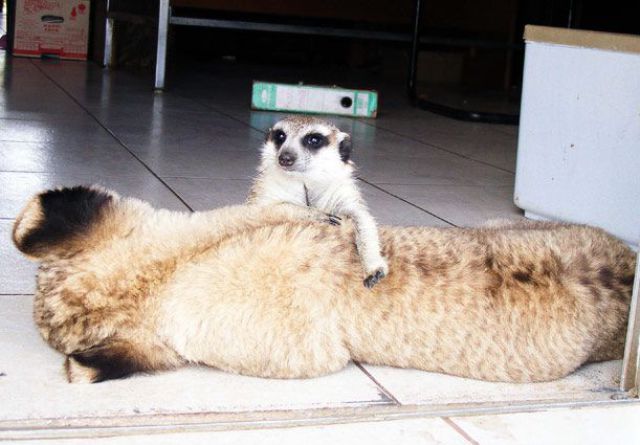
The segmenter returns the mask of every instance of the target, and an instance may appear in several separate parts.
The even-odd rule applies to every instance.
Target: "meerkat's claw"
[[[341,218],[338,216],[330,214],[327,215],[329,224],[336,226],[341,225],[342,218]]]
[[[307,215],[310,221],[330,224],[336,226],[341,224],[342,218],[332,214],[326,213],[317,209],[311,208],[306,208],[308,211]]]
[[[367,277],[365,279],[363,282],[365,287],[369,288],[370,289],[374,287],[380,280],[386,276],[386,275],[385,271],[381,268],[380,268],[373,273]]]

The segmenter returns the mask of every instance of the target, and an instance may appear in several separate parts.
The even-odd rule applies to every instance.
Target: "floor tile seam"
[[[156,149],[169,150],[174,150],[181,146],[184,147],[184,143],[179,142],[171,143],[167,143],[160,145],[148,146],[141,146],[141,144],[135,142],[130,145],[132,145],[131,150],[142,155],[152,155],[158,153],[152,150]],[[198,145],[195,146],[199,149],[206,149],[211,151],[215,151],[216,154],[239,155],[254,155],[259,156],[259,150],[243,149],[232,150],[234,149],[213,150],[211,145]],[[122,137],[127,139],[127,136]],[[180,150],[184,152],[184,149]]]
[[[201,104],[197,104],[203,107],[201,110],[186,110],[175,107],[166,108],[162,110],[154,110],[149,113],[155,115],[173,114],[177,114],[181,116],[192,114],[206,115],[212,113],[211,109],[206,107]],[[99,104],[94,103],[86,106],[90,110],[95,108],[96,111],[103,109]],[[139,90],[137,88],[132,90],[133,94],[139,93]],[[192,100],[189,98],[184,96],[176,95],[176,97],[182,97],[180,98],[185,99]],[[134,103],[132,106],[143,105],[145,104],[139,103]],[[141,93],[144,95],[140,97],[147,98],[146,93]]]
[[[434,143],[425,141],[388,128],[383,126],[375,125],[364,120],[360,120],[365,125],[373,127],[377,129],[381,129],[389,133],[418,143],[422,145],[428,146],[461,158],[467,160],[491,167],[501,171],[514,174],[515,172],[501,167],[485,161],[480,160],[446,148]]]
[[[485,189],[498,188],[507,188],[505,187],[513,188],[514,184],[450,184],[452,183],[445,184],[437,183],[439,184],[429,183],[403,182],[375,181],[375,184],[382,186],[386,185],[389,186],[410,186],[433,187],[446,187],[469,188],[474,188],[476,189],[481,188]]]
[[[499,133],[503,135],[510,136],[510,137],[514,136],[513,134],[507,131],[502,129],[500,125],[497,125],[490,127],[490,129],[495,132]]]
[[[247,181],[252,182],[254,176],[244,176],[240,177],[236,176],[232,177],[224,176],[176,176],[166,175],[159,173],[160,177],[164,179],[181,179],[204,180],[210,180],[233,181]]]
[[[22,143],[41,144],[48,143],[51,141],[49,140],[25,140],[5,139],[0,139],[0,143]]]
[[[190,211],[192,212],[195,210],[172,188],[148,165],[134,152],[110,129],[96,116],[91,112],[61,85],[45,72],[37,65],[32,61],[30,61],[33,65],[39,71],[57,87],[62,91],[74,102],[104,130],[125,150],[132,156],[170,192]]]
[[[367,370],[363,364],[358,361],[352,360],[356,367],[360,369],[360,371],[364,373],[366,377],[370,379],[386,397],[392,401],[397,405],[402,405],[399,399],[394,395]]]
[[[47,171],[19,170],[0,170],[0,174],[3,173],[26,174],[35,174],[51,176],[54,175],[76,174],[72,168],[67,170]],[[79,173],[79,175],[88,175],[94,177],[119,178],[137,178],[141,176],[138,174],[113,174],[109,173],[105,174],[100,173],[100,174]]]
[[[371,182],[363,178],[357,178],[359,180],[375,189],[395,198],[441,221],[453,227],[457,227],[457,225],[450,221],[404,198],[379,186],[378,184]]]
[[[162,141],[169,146],[173,145],[180,144],[184,147],[184,142],[185,136],[181,135],[176,136],[172,135],[163,135],[144,133],[139,132],[141,131],[152,130],[147,127],[140,127],[136,129],[126,128],[118,128],[119,126],[115,124],[114,129],[127,138],[133,139],[135,138],[156,141]],[[239,131],[246,130],[246,126],[242,128],[238,127],[237,129],[232,129],[228,132],[223,135],[211,133],[204,135],[194,133],[201,130],[199,128],[189,131],[201,140],[197,142],[201,146],[198,148],[208,148],[212,147],[210,140],[215,139],[224,142],[229,142],[223,139],[237,139],[238,136],[230,132],[231,131]],[[255,146],[252,145],[245,148],[229,148],[221,147],[218,151],[223,152],[236,153],[240,152],[247,153],[258,151],[264,140],[262,135],[250,135],[248,142],[259,144]],[[256,131],[251,126],[249,130]]]
[[[261,134],[264,134],[265,129],[260,129],[255,127],[249,123],[241,119],[223,111],[218,108],[191,96],[187,96],[180,94],[178,96],[192,101],[213,111],[214,112],[226,117],[236,122],[240,123],[244,126],[248,127]]]
[[[234,178],[222,177],[198,176],[186,176],[182,175],[178,176],[170,175],[160,175],[164,179],[186,179],[209,180],[233,181],[253,182],[253,177]]]
[[[69,110],[45,112],[39,111],[15,111],[15,113],[36,113],[36,116],[12,116],[10,115],[0,116],[0,120],[13,121],[28,121],[32,122],[55,121],[71,125],[80,126],[84,124],[93,125],[95,124],[94,120],[87,118],[86,113],[83,108],[76,103],[71,102],[74,106],[72,109],[74,114],[70,116],[60,113],[67,113]],[[86,119],[84,122],[81,118]],[[30,63],[34,63],[31,59]],[[66,105],[69,102],[65,102]]]
[[[14,117],[7,115],[0,115],[0,120],[15,121],[27,121],[40,122],[50,120],[56,120],[70,122],[73,120],[65,117],[60,117],[59,113],[53,112],[42,112],[34,111],[31,113],[38,113],[41,115],[47,115],[47,117],[51,117],[54,119],[47,119],[45,118],[37,119],[31,116],[27,117]],[[75,111],[75,113],[78,113],[77,116],[83,116],[84,114],[79,111]],[[17,111],[17,113],[30,113],[30,111]]]
[[[477,441],[467,432],[451,418],[446,416],[440,418],[451,428],[458,434],[464,438],[468,442],[473,445],[479,445],[481,444]]]
[[[0,143],[23,144],[30,144],[34,145],[39,144],[50,144],[52,141],[52,139],[26,140],[4,139],[0,139]],[[95,145],[95,146],[104,148],[108,147],[102,142],[113,141],[113,139],[106,136],[100,136],[104,138],[103,141],[95,141],[90,138],[83,140],[79,139],[80,143],[84,141],[87,144]],[[75,140],[74,143],[78,143]]]
[[[91,142],[91,147],[97,149],[111,149],[119,145],[112,138],[105,135],[103,140],[84,140],[80,139],[79,141],[65,142],[65,147],[70,147],[71,150],[77,150],[86,147],[87,142]],[[30,140],[18,139],[16,140],[12,139],[0,139],[0,143],[22,144],[37,145],[50,144],[54,138],[50,139]],[[0,149],[5,148],[0,146]]]
[[[449,162],[451,158],[449,153],[431,152],[432,153],[422,152],[416,152],[415,150],[412,152],[406,153],[390,151],[385,152],[378,149],[364,153],[362,152],[367,149],[365,148],[354,153],[354,160],[394,160],[392,161],[399,160],[403,161],[418,160],[431,162],[438,161],[445,161]],[[504,173],[514,173],[509,171]]]
[[[94,178],[98,181],[101,179],[124,179],[139,178],[140,174],[122,175],[107,173],[103,174],[77,173],[70,171],[33,171],[11,170],[0,170],[0,174],[7,173],[18,175],[39,175],[48,177],[69,174],[77,176],[90,176]],[[166,178],[171,178],[171,176],[160,175],[157,177],[161,179]],[[213,178],[190,178],[186,177],[183,179],[215,179]],[[235,179],[234,180],[240,181],[243,179]]]

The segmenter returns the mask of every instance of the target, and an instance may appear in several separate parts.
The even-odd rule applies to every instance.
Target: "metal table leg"
[[[106,0],[106,11],[105,30],[103,60],[102,65],[105,67],[110,67],[112,64],[113,38],[113,27],[114,21],[112,17],[110,17],[110,0]]]
[[[416,87],[417,67],[417,63],[419,51],[420,39],[420,26],[421,10],[422,4],[421,0],[417,0],[415,4],[414,15],[414,19],[412,33],[411,51],[410,56],[407,88],[409,96],[413,102],[416,98]]]
[[[160,90],[164,89],[165,83],[166,59],[167,53],[167,46],[169,22],[170,10],[169,0],[160,0],[159,5],[157,47],[155,75],[155,89]]]
[[[637,258],[636,270],[629,313],[629,317],[623,361],[623,368],[620,386],[621,390],[625,391],[629,391],[633,389],[638,392],[640,388],[639,358],[640,338],[640,306],[639,302],[640,286],[640,251]]]

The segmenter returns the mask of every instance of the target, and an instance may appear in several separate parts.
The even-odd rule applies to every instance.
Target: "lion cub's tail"
[[[97,186],[76,186],[45,191],[33,197],[19,215],[14,223],[12,236],[14,244],[21,252],[30,257],[38,259],[48,255],[72,251],[74,247],[78,245],[77,241],[85,240],[91,227],[101,216],[117,196]]]

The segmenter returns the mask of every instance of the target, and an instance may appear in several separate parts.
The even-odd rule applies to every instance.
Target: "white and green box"
[[[272,83],[270,82],[254,81],[252,91],[252,109],[264,110],[306,113],[347,115],[347,116],[375,118],[377,114],[378,95],[376,91],[366,90],[356,90],[334,87]]]

